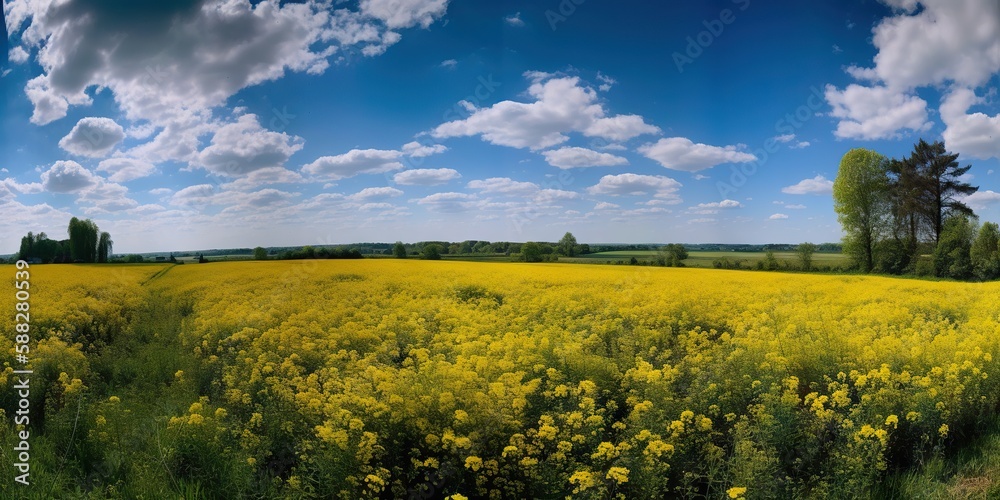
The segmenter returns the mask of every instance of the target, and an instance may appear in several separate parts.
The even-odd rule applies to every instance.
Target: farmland
[[[613,497],[752,498],[850,498],[877,491],[881,480],[956,450],[981,429],[994,427],[993,411],[1000,403],[997,321],[1000,316],[1000,285],[899,280],[890,278],[645,267],[371,260],[350,261],[259,261],[180,265],[56,265],[32,267],[32,399],[37,498],[130,497],[442,498]],[[14,411],[11,367],[3,373],[3,410]],[[9,418],[0,431],[3,449],[17,445]],[[13,311],[12,294],[0,295],[0,307]],[[3,315],[0,326],[10,332],[13,318]],[[0,480],[3,490],[13,487],[9,474]],[[12,353],[11,338],[4,338],[2,348]]]

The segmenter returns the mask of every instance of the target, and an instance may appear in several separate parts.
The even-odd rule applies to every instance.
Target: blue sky
[[[841,157],[851,147],[867,147],[896,158],[907,154],[918,139],[941,140],[967,164],[979,192],[967,201],[984,220],[1000,220],[1000,97],[1000,4],[993,0],[763,2],[759,0],[684,2],[389,0],[288,3],[194,0],[164,3],[4,1],[6,36],[0,79],[0,211],[0,253],[14,252],[27,230],[63,239],[70,216],[91,218],[114,237],[116,252],[404,240],[555,240],[570,230],[583,242],[827,242],[841,238],[829,191]]]

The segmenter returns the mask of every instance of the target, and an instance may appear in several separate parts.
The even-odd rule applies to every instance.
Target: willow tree
[[[872,272],[876,261],[876,245],[890,225],[891,206],[889,198],[888,161],[883,155],[871,150],[860,148],[856,148],[847,152],[842,158],[833,187],[834,207],[846,235],[844,239],[844,250],[864,272]]]
[[[103,263],[107,263],[112,253],[113,242],[109,233],[107,232],[101,232],[100,235],[97,246],[97,262]]]

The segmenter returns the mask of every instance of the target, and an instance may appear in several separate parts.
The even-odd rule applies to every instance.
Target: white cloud
[[[975,210],[981,210],[985,209],[989,206],[1000,203],[1000,194],[991,190],[984,191],[978,191],[975,193],[962,197],[960,200]]]
[[[858,79],[884,82],[892,88],[905,89],[951,82],[973,87],[986,83],[992,75],[1000,71],[1000,4],[995,0],[886,0],[885,2],[903,11],[882,20],[873,30],[873,43],[878,50],[872,68],[849,67],[848,72]],[[918,11],[918,4],[924,7]]]
[[[459,179],[461,175],[457,170],[446,168],[439,169],[416,169],[403,171],[398,173],[393,176],[393,181],[398,184],[403,185],[419,185],[428,186],[444,184],[452,180]]]
[[[536,194],[539,190],[539,186],[530,182],[515,181],[509,178],[491,178],[483,180],[475,180],[468,183],[467,188],[476,189],[486,193],[494,193],[511,196],[520,196]]]
[[[201,184],[187,187],[178,191],[171,196],[170,205],[189,206],[206,205],[210,203],[215,194],[213,186],[209,184]]]
[[[101,117],[89,117],[80,119],[70,132],[59,141],[59,146],[66,151],[76,155],[98,158],[107,156],[125,137],[124,129],[112,119]]]
[[[973,90],[964,88],[956,88],[944,98],[940,108],[941,117],[946,126],[943,137],[948,149],[963,155],[981,159],[1000,158],[1000,114],[990,116],[982,112],[968,113],[969,109],[974,105],[983,103],[984,99],[977,96]]]
[[[305,173],[326,179],[335,180],[352,177],[361,174],[367,174],[384,173],[405,168],[398,160],[402,153],[394,150],[378,150],[374,149],[360,150],[355,149],[341,155],[321,157],[311,163],[305,165],[302,169]]]
[[[594,210],[603,210],[616,209],[621,207],[616,204],[608,202],[600,202],[595,205]]]
[[[156,196],[161,196],[168,195],[173,193],[173,190],[172,190],[168,188],[157,188],[149,190],[149,193],[152,194]]]
[[[832,193],[833,182],[818,174],[815,178],[805,179],[794,185],[782,188],[781,192],[788,194],[802,195],[806,194],[823,195]]]
[[[719,202],[703,203],[698,204],[696,207],[690,207],[693,209],[728,209],[741,208],[744,206],[736,200],[726,199]]]
[[[788,215],[780,213],[776,213],[769,216],[769,220],[779,220],[788,219],[789,217]]]
[[[23,63],[27,61],[29,57],[29,53],[21,46],[16,46],[9,50],[8,54],[8,58],[11,63],[19,64]]]
[[[282,167],[269,167],[256,170],[231,182],[222,185],[223,188],[230,190],[248,190],[264,185],[287,184],[301,183],[306,180],[298,173]]]
[[[613,85],[617,84],[617,80],[599,72],[598,71],[597,78],[601,83],[599,86],[599,90],[603,92],[609,91]]]
[[[448,148],[442,144],[424,145],[418,142],[413,141],[402,146],[402,152],[406,155],[412,157],[420,158],[442,153],[448,150]]]
[[[800,204],[787,204],[783,206],[785,207],[783,208],[797,210],[802,209],[804,209],[808,208],[804,205]]]
[[[454,192],[446,192],[442,193],[437,193],[415,200],[417,204],[424,205],[429,210],[439,212],[449,213],[462,212],[472,209],[475,205],[475,196],[467,194]]]
[[[830,115],[840,120],[834,133],[836,137],[868,140],[898,138],[901,130],[924,131],[929,129],[931,125],[927,118],[926,101],[915,95],[909,95],[882,86],[868,87],[850,83],[842,92],[831,85],[826,85],[825,98],[833,109]]]
[[[757,158],[752,154],[740,151],[741,147],[732,145],[723,147],[712,146],[700,143],[694,143],[689,139],[681,137],[662,138],[655,143],[643,145],[637,150],[643,155],[656,161],[666,168],[683,171],[694,172],[709,168],[724,163],[743,163],[755,161]]]
[[[608,153],[602,153],[589,149],[578,147],[564,147],[559,149],[546,151],[542,153],[546,160],[549,164],[558,168],[565,169],[580,167],[596,167],[628,165],[628,159]]]
[[[677,192],[682,184],[673,179],[663,176],[655,176],[626,173],[624,174],[603,176],[596,185],[587,188],[588,193],[595,195],[627,196],[647,195],[651,194],[659,198],[668,198],[680,202]]]
[[[712,218],[697,218],[688,220],[689,225],[690,224],[704,224],[713,223],[717,221],[716,219]]]
[[[785,134],[776,136],[772,138],[772,139],[776,141],[776,142],[785,143],[789,142],[795,139],[796,135],[792,133],[788,134]]]
[[[361,11],[367,15],[382,20],[390,29],[409,28],[417,25],[426,29],[437,19],[443,17],[446,12],[449,0],[361,0],[360,5]]]
[[[140,160],[129,158],[112,158],[101,161],[96,170],[102,172],[106,172],[110,173],[109,180],[115,183],[126,182],[151,175],[156,172],[156,168],[153,164]]]
[[[357,193],[346,197],[348,199],[352,201],[358,201],[367,202],[379,200],[384,200],[397,197],[404,194],[402,190],[390,187],[370,187],[364,189]]]
[[[467,118],[443,123],[432,131],[433,137],[442,138],[480,135],[482,139],[493,144],[519,148],[542,149],[560,144],[568,140],[567,133],[578,132],[588,136],[617,141],[626,140],[640,135],[659,133],[659,128],[645,123],[641,116],[633,115],[619,115],[607,118],[605,108],[597,102],[597,94],[591,87],[581,86],[579,77],[566,77],[556,78],[549,74],[537,72],[529,72],[524,75],[532,81],[527,93],[535,100],[528,103],[505,100],[487,108],[477,108],[466,101],[465,106],[471,114]]]
[[[521,14],[522,13],[518,12],[514,14],[504,18],[505,23],[511,26],[520,27],[524,26],[525,24],[521,18]]]
[[[11,189],[23,194],[35,194],[43,192],[45,189],[41,183],[26,183],[22,184],[11,178],[6,178],[1,183]]]
[[[456,67],[458,63],[458,61],[454,59],[449,59],[441,62],[440,65],[441,67],[449,69],[452,69]]]
[[[50,169],[41,174],[42,185],[46,191],[57,193],[68,193],[79,192],[98,184],[100,178],[74,161],[56,161]]]
[[[790,146],[789,147],[793,149],[802,149],[810,146],[812,144],[808,141],[800,141]]]
[[[260,124],[255,114],[248,114],[240,117],[236,122],[225,125],[216,130],[210,145],[198,154],[198,164],[210,172],[229,177],[242,176],[259,169],[283,166],[290,156],[301,149],[304,141],[300,138],[283,133],[265,130]]]

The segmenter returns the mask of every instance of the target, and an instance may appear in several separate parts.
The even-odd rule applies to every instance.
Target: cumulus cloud
[[[986,83],[994,73],[1000,72],[1000,4],[994,0],[883,0],[889,5],[900,10],[895,15],[884,19],[873,29],[873,43],[878,50],[872,68],[849,67],[847,72],[859,79],[884,82],[894,88],[905,89],[951,82],[974,87]]]
[[[780,213],[776,213],[769,216],[769,220],[779,220],[788,219],[789,217],[788,215]]]
[[[852,77],[871,86],[853,84],[842,90],[827,85],[826,99],[833,108],[832,116],[840,119],[835,135],[842,138],[871,139],[896,138],[902,130],[924,131],[929,128],[925,101],[916,96],[915,89],[928,86],[942,87],[949,84],[960,89],[974,89],[985,84],[1000,71],[1000,4],[994,0],[882,0],[897,11],[882,20],[874,27],[872,42],[877,50],[872,67],[851,66],[846,69]],[[980,136],[976,135],[966,143],[961,134],[969,128],[989,127],[988,116],[965,115],[957,110],[970,99],[960,91],[951,94],[954,100],[945,99],[941,108],[942,117],[949,112],[956,131],[946,132],[959,146],[968,148],[970,154],[991,154],[979,145]]]
[[[217,130],[211,140],[211,144],[198,154],[198,164],[210,172],[229,177],[238,177],[263,168],[283,166],[290,156],[301,149],[304,141],[300,138],[283,133],[265,130],[260,124],[255,114],[248,114],[240,117],[237,122],[224,125]]]
[[[594,210],[603,210],[616,209],[620,208],[620,205],[608,202],[600,202],[595,205]]]
[[[50,169],[41,174],[42,185],[46,191],[57,193],[70,193],[79,192],[98,184],[101,179],[75,161],[56,161]]]
[[[321,157],[303,167],[303,172],[315,176],[331,180],[335,180],[352,177],[361,174],[369,174],[384,173],[405,168],[398,160],[402,155],[401,151],[389,150],[378,150],[374,149],[360,150],[356,149],[341,155]]]
[[[754,161],[758,159],[752,154],[741,151],[741,146],[731,146],[720,147],[699,143],[694,143],[689,139],[681,137],[662,138],[655,143],[643,145],[637,150],[643,155],[656,161],[666,168],[683,171],[692,172],[703,170],[724,163],[745,163]]]
[[[539,191],[539,186],[533,183],[529,182],[516,181],[509,178],[491,178],[483,180],[475,180],[468,183],[467,188],[476,189],[486,193],[493,193],[512,196],[533,194]]]
[[[98,158],[107,156],[125,137],[124,129],[112,119],[101,117],[89,117],[80,119],[70,132],[58,142],[59,146],[66,151],[76,155]]]
[[[382,21],[391,29],[407,28],[419,25],[422,28],[427,28],[437,19],[441,18],[446,12],[449,0],[362,0],[360,4],[361,12]]]
[[[579,167],[598,167],[628,165],[628,159],[608,153],[603,153],[580,147],[564,147],[559,149],[546,151],[542,153],[546,160],[549,164],[558,168],[565,169]]]
[[[253,171],[248,174],[233,181],[222,185],[222,187],[229,190],[247,190],[265,185],[286,184],[302,183],[306,180],[298,173],[282,167],[269,167]]]
[[[431,211],[449,213],[463,212],[472,209],[475,205],[475,196],[467,194],[454,192],[444,192],[442,193],[437,193],[415,200],[416,203],[424,206]]]
[[[974,105],[983,103],[984,99],[977,96],[973,90],[965,88],[958,88],[945,96],[940,108],[941,116],[946,126],[943,137],[948,149],[963,155],[981,159],[1000,158],[1000,114],[990,116],[982,112],[968,113],[969,109]]]
[[[691,209],[729,209],[742,208],[743,204],[735,200],[726,199],[719,202],[701,203]]]
[[[596,185],[587,188],[587,192],[593,195],[627,196],[650,195],[659,198],[667,198],[680,202],[677,192],[682,184],[675,180],[664,176],[655,176],[627,173],[623,174],[603,176]]]
[[[390,187],[370,187],[362,190],[362,191],[346,197],[348,199],[352,201],[370,202],[373,201],[384,200],[397,197],[404,194],[402,190]]]
[[[659,133],[659,128],[645,123],[642,117],[635,115],[606,116],[607,112],[597,101],[597,92],[590,87],[582,85],[579,77],[555,77],[549,73],[529,72],[524,75],[532,81],[527,94],[535,100],[528,103],[505,100],[486,108],[478,108],[469,102],[463,103],[470,114],[467,118],[444,123],[433,129],[432,136],[439,138],[481,136],[484,141],[499,145],[536,150],[551,147],[567,141],[569,133],[577,132],[590,137],[600,137],[608,140],[621,141],[642,135]]]
[[[60,2],[12,0],[3,4],[10,36],[24,43],[8,54],[16,60],[28,57],[24,49],[34,50],[43,73],[28,81],[23,91],[33,107],[31,122],[42,126],[65,117],[71,106],[89,106],[95,92],[106,89],[132,126],[129,135],[141,140],[155,134],[152,140],[125,153],[130,157],[154,163],[173,160],[199,164],[199,137],[218,128],[211,111],[242,89],[281,78],[289,72],[320,74],[328,68],[330,58],[355,50],[373,57],[401,39],[398,29],[417,26],[425,28],[445,14],[448,0],[363,0],[359,5],[313,0],[293,2],[234,0],[191,0],[168,2]],[[252,170],[254,161],[263,161],[251,151],[236,160]]]
[[[457,170],[446,168],[439,169],[413,169],[397,173],[393,177],[394,182],[401,185],[419,185],[428,186],[444,184],[452,180],[459,179],[461,175]]]
[[[200,184],[187,187],[173,194],[170,200],[170,204],[182,206],[191,206],[206,205],[210,203],[215,194],[213,186],[209,184]]]
[[[994,204],[1000,203],[1000,194],[991,190],[987,190],[978,192],[962,197],[960,200],[970,207],[976,210],[982,210]]]
[[[821,195],[832,194],[833,182],[818,174],[815,178],[805,179],[791,186],[788,186],[781,189],[782,192],[788,194],[803,195],[808,194]]]
[[[448,148],[442,144],[424,145],[418,142],[414,141],[403,145],[402,152],[406,155],[412,157],[420,158],[442,153],[448,150]]]
[[[869,140],[893,138],[898,137],[900,130],[926,131],[931,125],[927,118],[926,101],[914,95],[909,95],[881,86],[867,87],[851,83],[842,91],[828,84],[825,93],[826,100],[833,108],[831,115],[840,120],[834,133],[836,137]]]
[[[151,163],[131,158],[112,158],[101,161],[96,170],[102,172],[109,172],[109,180],[116,183],[125,182],[151,175],[156,172],[156,167]]]
[[[29,57],[29,53],[21,46],[15,46],[8,51],[8,60],[12,63],[19,64],[23,63],[27,61]]]

